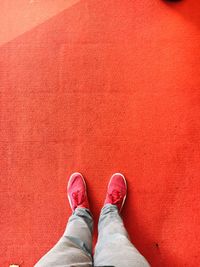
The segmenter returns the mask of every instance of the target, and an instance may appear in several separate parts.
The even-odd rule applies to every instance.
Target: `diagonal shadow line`
[[[2,43],[1,45],[0,43],[0,49],[5,47],[13,42],[14,42],[21,38],[25,35],[40,28],[42,26],[54,20],[56,19],[54,18],[61,16],[67,12],[65,11],[68,11],[72,9],[72,8],[76,8],[76,6],[83,2],[81,1],[83,0],[74,0],[72,4],[66,8],[54,15],[50,17],[38,24],[32,27],[26,31],[21,33],[17,36],[12,39]]]

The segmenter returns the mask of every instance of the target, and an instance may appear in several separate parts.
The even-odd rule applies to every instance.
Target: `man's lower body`
[[[58,267],[56,266],[63,267],[79,267],[77,266],[86,267],[93,267],[92,258],[92,235],[93,221],[92,217],[89,212],[89,210],[81,208],[77,208],[73,213],[73,214],[69,219],[66,229],[63,235],[57,243],[47,254],[43,256],[40,260],[34,267]]]
[[[95,250],[94,257],[92,257],[92,242],[93,220],[89,208],[87,197],[85,181],[79,173],[76,173],[71,176],[68,187],[68,193],[69,201],[73,211],[72,215],[69,219],[66,229],[63,235],[56,245],[44,256],[40,260],[34,267],[89,267],[93,266],[136,267],[149,267],[148,263],[130,241],[128,234],[125,228],[121,217],[119,213],[123,206],[126,196],[126,186],[124,178],[122,174],[116,174],[111,177],[105,202],[100,215],[98,228],[99,232],[98,241]]]

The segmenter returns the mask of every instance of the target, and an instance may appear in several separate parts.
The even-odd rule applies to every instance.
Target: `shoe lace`
[[[113,190],[111,194],[109,194],[109,196],[111,199],[113,204],[117,204],[122,200],[122,196],[121,192],[117,191],[118,190]]]
[[[76,205],[80,205],[83,201],[82,197],[80,198],[81,195],[79,190],[76,191],[72,193],[72,197],[74,201],[76,204]]]

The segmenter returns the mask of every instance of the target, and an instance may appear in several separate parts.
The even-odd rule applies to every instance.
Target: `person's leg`
[[[100,216],[98,228],[99,232],[98,241],[95,249],[94,262],[94,266],[104,266],[127,267],[148,267],[149,265],[145,259],[134,246],[130,241],[128,234],[125,228],[122,220],[119,214],[123,206],[126,196],[126,182],[124,176],[120,174],[116,174],[111,177],[111,180],[108,187],[108,191],[105,203]]]
[[[68,185],[68,196],[69,200],[73,213],[69,220],[65,231],[63,235],[56,245],[45,255],[36,263],[35,267],[80,267],[92,267],[92,242],[93,220],[89,210],[89,206],[87,198],[86,187],[85,182],[81,174],[75,172],[70,178]]]

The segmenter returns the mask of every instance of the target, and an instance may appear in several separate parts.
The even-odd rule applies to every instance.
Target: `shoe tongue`
[[[120,192],[116,190],[113,190],[111,195],[112,201],[112,202],[116,204],[117,203],[120,201],[121,201],[122,197]]]
[[[78,189],[77,191],[73,192],[72,197],[74,201],[76,206],[80,205],[81,203],[82,205],[83,200],[83,196],[82,191],[81,193]]]

